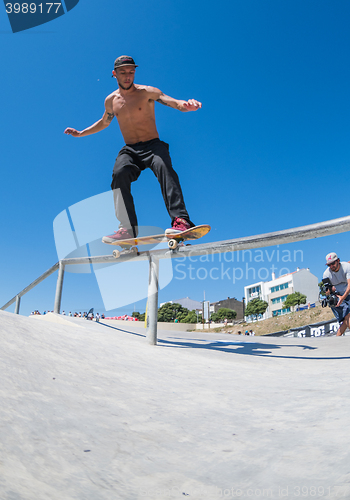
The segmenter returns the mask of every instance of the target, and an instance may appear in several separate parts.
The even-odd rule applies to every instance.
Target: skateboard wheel
[[[129,250],[133,253],[137,254],[138,252],[138,248],[135,246],[133,247]]]
[[[175,250],[178,246],[178,241],[174,239],[170,239],[168,242],[168,245],[169,249]]]
[[[112,252],[113,256],[113,257],[118,258],[120,257],[120,252],[119,250],[115,250]]]

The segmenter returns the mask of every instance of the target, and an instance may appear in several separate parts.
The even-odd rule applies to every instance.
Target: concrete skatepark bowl
[[[350,337],[297,338],[245,337],[204,332],[158,332],[158,346],[150,346],[145,340],[145,331],[140,325],[128,324],[123,328],[55,315],[28,318],[0,311],[1,414],[0,425],[0,499],[5,500],[116,500],[183,498],[195,499],[244,498],[350,498],[349,433]]]

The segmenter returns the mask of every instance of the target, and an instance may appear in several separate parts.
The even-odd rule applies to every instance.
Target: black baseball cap
[[[123,55],[117,58],[114,63],[114,70],[115,70],[123,66],[128,66],[132,65],[133,66],[138,67],[135,63],[133,58],[129,56]]]

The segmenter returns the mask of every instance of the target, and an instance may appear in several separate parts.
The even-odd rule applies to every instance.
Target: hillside
[[[308,310],[298,311],[288,314],[251,323],[242,323],[238,325],[216,328],[214,329],[219,331],[236,334],[240,331],[244,334],[245,330],[249,330],[252,329],[255,333],[255,335],[263,335],[288,329],[329,320],[334,318],[332,311],[329,307],[325,308],[320,306]]]

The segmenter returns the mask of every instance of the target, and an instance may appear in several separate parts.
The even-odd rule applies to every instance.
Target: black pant
[[[189,221],[189,216],[186,209],[178,176],[172,167],[168,144],[156,138],[152,140],[124,146],[120,151],[116,160],[113,171],[111,188],[113,189],[116,216],[120,222],[120,226],[129,229],[134,229],[135,236],[137,233],[137,227],[138,223],[133,198],[131,192],[131,183],[137,180],[143,170],[149,167],[156,176],[160,184],[162,193],[168,213],[173,221],[177,217],[181,217]]]

